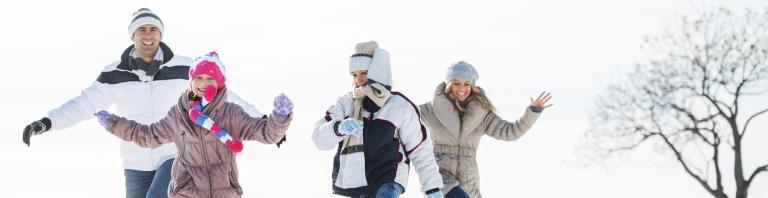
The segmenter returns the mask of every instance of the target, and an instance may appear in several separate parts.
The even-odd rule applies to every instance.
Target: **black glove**
[[[38,135],[43,133],[47,131],[51,128],[51,121],[46,117],[43,118],[37,121],[35,121],[25,127],[23,133],[23,142],[29,146],[30,146],[30,139],[32,135]]]

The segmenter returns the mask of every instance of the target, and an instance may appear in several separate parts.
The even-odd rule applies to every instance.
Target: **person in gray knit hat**
[[[479,172],[475,156],[481,138],[486,135],[499,140],[510,141],[518,139],[529,130],[544,109],[551,107],[547,103],[551,98],[550,93],[542,92],[535,100],[531,97],[531,104],[526,108],[523,117],[514,122],[508,122],[498,116],[493,105],[487,97],[484,90],[476,84],[479,79],[479,74],[472,65],[460,60],[449,67],[444,82],[440,82],[435,91],[432,101],[419,106],[421,118],[431,135],[434,146],[433,151],[440,170],[444,186],[442,190],[446,198],[481,197],[479,185]]]
[[[55,130],[63,130],[85,120],[93,118],[93,113],[114,105],[117,114],[143,124],[151,124],[166,116],[169,109],[176,104],[178,98],[189,86],[188,72],[193,61],[191,58],[174,54],[170,47],[161,41],[166,30],[161,19],[149,9],[141,8],[132,15],[128,28],[128,34],[133,43],[121,52],[118,60],[105,66],[92,85],[84,89],[79,96],[73,98],[59,107],[48,112],[46,116],[24,127],[22,141],[30,147],[31,137]],[[126,198],[167,197],[172,166],[177,156],[176,147],[173,143],[163,144],[153,148],[143,148],[132,142],[121,141],[120,148],[125,179]],[[264,115],[232,92],[228,92],[228,100],[239,105],[252,117],[260,117]]]
[[[440,189],[443,185],[433,154],[431,140],[419,119],[418,110],[414,104],[401,93],[392,91],[392,79],[388,52],[380,48],[376,42],[357,43],[355,52],[350,58],[349,70],[353,83],[352,91],[339,98],[334,106],[327,110],[315,125],[312,138],[318,148],[322,150],[337,148],[333,163],[332,180],[333,194],[357,198],[366,197],[388,198],[397,197],[404,192],[407,185],[410,165],[414,166],[422,186],[421,190],[430,198],[443,198]]]

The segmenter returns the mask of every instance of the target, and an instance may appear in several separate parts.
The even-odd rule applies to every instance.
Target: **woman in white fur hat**
[[[551,106],[546,104],[551,98],[550,93],[542,92],[535,100],[531,97],[531,104],[525,110],[523,117],[514,122],[508,122],[499,117],[495,112],[495,108],[485,94],[484,90],[476,85],[479,75],[473,66],[465,62],[461,61],[449,66],[445,81],[438,85],[432,101],[419,106],[421,118],[431,135],[434,145],[435,158],[439,166],[444,186],[442,190],[446,198],[457,197],[482,197],[479,190],[479,173],[475,156],[481,137],[487,135],[496,139],[507,141],[516,140],[528,131],[543,110]]]

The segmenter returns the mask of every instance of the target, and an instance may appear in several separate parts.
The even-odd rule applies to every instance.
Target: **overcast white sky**
[[[659,32],[676,17],[690,13],[696,8],[722,6],[736,10],[767,8],[768,0],[715,1],[665,0],[616,0],[458,1],[224,1],[49,1],[7,1],[0,9],[0,52],[3,62],[0,83],[3,87],[0,122],[5,128],[0,135],[0,185],[5,197],[123,197],[124,179],[118,151],[118,138],[107,133],[92,119],[71,128],[34,137],[29,149],[20,141],[23,127],[77,95],[95,80],[103,66],[116,60],[130,42],[127,28],[132,12],[146,6],[162,18],[166,29],[163,40],[178,54],[193,57],[217,49],[228,70],[228,86],[263,111],[270,112],[272,98],[283,91],[296,102],[295,115],[284,149],[249,141],[238,159],[246,197],[326,197],[331,194],[331,167],[333,152],[317,150],[311,140],[312,125],[338,97],[348,91],[351,80],[347,72],[348,58],[356,42],[375,40],[392,54],[394,89],[402,92],[419,104],[429,101],[436,85],[443,79],[445,68],[452,62],[464,60],[475,65],[480,74],[478,84],[486,89],[504,119],[513,120],[521,116],[531,97],[542,91],[552,91],[554,106],[543,114],[528,134],[516,142],[502,142],[487,138],[482,140],[478,156],[483,194],[490,197],[709,197],[705,190],[685,174],[671,155],[657,152],[650,144],[604,168],[582,166],[575,149],[589,125],[587,114],[595,96],[604,89],[606,79],[614,79],[643,58],[642,36]],[[745,144],[746,170],[767,163],[768,116],[756,122]],[[763,174],[752,185],[750,197],[768,197],[768,175]],[[418,180],[413,172],[405,197],[420,197]],[[751,101],[747,109],[765,107],[767,96]]]

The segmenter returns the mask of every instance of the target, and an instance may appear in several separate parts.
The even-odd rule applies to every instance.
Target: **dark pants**
[[[171,170],[174,159],[169,159],[162,164],[156,171],[141,171],[128,169],[124,169],[126,194],[126,198],[168,198],[168,188],[170,180]]]
[[[457,186],[450,190],[445,196],[445,198],[470,198],[470,195],[461,188]]]
[[[403,191],[403,187],[399,184],[395,182],[389,182],[380,186],[375,195],[376,198],[398,198]]]

